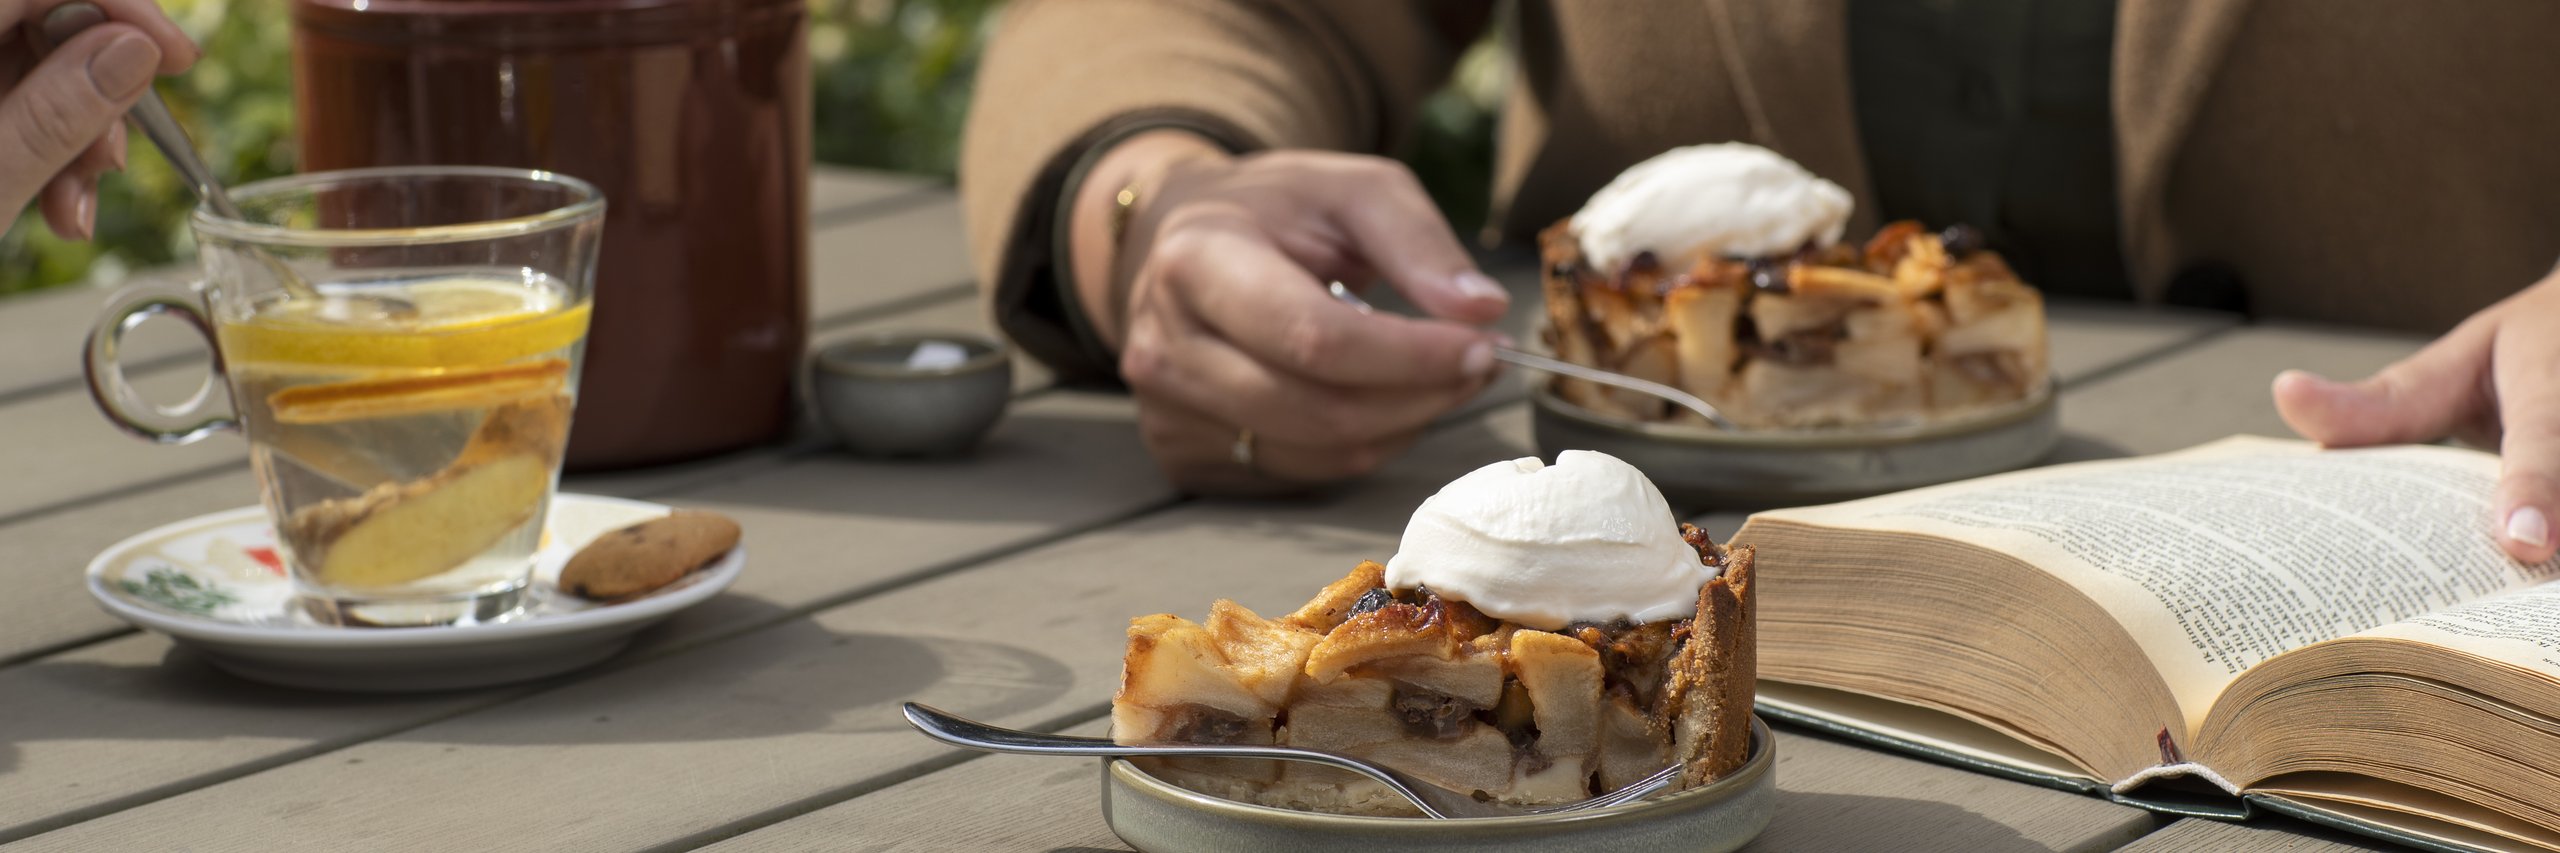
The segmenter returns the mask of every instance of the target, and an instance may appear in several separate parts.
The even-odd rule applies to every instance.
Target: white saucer
[[[746,563],[743,544],[707,567],[645,597],[615,604],[600,604],[557,592],[556,577],[570,555],[603,533],[671,512],[665,505],[614,498],[560,493],[550,507],[545,548],[536,555],[535,577],[524,612],[510,621],[453,627],[354,628],[318,625],[293,615],[291,584],[276,557],[274,533],[262,507],[252,506],[201,516],[153,529],[115,544],[87,567],[87,589],[109,613],[202,653],[220,668],[246,678],[293,687],[362,692],[404,692],[469,688],[536,679],[596,663],[623,649],[636,631],[719,593],[734,581]]]

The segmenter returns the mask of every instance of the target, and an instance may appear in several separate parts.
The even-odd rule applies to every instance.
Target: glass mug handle
[[[225,383],[223,365],[211,322],[193,286],[157,281],[129,286],[113,294],[88,335],[84,353],[84,372],[90,394],[108,420],[132,435],[160,444],[188,444],[216,432],[238,429],[237,417]],[[146,401],[126,380],[119,352],[124,335],[149,318],[169,315],[185,322],[203,337],[214,359],[208,380],[190,399],[171,408]]]

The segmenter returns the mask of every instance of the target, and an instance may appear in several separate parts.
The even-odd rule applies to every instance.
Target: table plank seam
[[[2250,327],[2244,324],[2230,324],[2202,330],[2184,337],[2143,350],[2110,364],[2092,369],[2058,383],[2060,390],[2067,392],[2091,386],[2140,369]]]
[[[813,335],[845,326],[886,318],[935,306],[948,302],[974,297],[976,290],[974,282],[965,280],[886,301],[863,306],[812,319],[809,329]]]
[[[289,764],[320,757],[351,746],[392,738],[408,731],[529,698],[633,667],[702,649],[862,599],[962,571],[1041,544],[1067,539],[1137,519],[1190,500],[1179,495],[1096,521],[996,545],[780,611],[767,618],[697,635],[679,645],[627,653],[592,667],[519,686],[491,699],[396,727],[269,756],[13,827],[0,827],[0,845]]]
[[[249,776],[361,744],[377,741],[450,719],[503,704],[576,681],[576,674],[568,674],[499,690],[510,695],[491,696],[484,702],[467,704],[406,725],[321,742],[169,782],[120,797],[9,826],[0,826],[1,846],[158,801]]]
[[[823,211],[811,211],[809,225],[813,237],[822,229],[880,217],[910,209],[931,201],[952,196],[953,188],[947,184],[937,181],[890,194]]]
[[[641,849],[638,853],[673,853],[698,849],[874,793],[991,756],[984,752],[954,748],[941,755],[917,761],[735,820],[728,824]],[[1110,705],[1107,701],[1079,708],[1027,726],[1030,730],[1055,733],[1109,715]]]
[[[0,515],[0,526],[9,526],[48,515],[80,509],[164,488],[184,485],[191,482],[233,472],[248,465],[246,459],[235,459],[84,495],[80,495],[54,503]]]
[[[126,625],[122,627],[104,630],[55,642],[48,645],[31,648],[17,654],[0,657],[0,670],[59,654],[68,653],[92,645],[137,633],[139,629]]]

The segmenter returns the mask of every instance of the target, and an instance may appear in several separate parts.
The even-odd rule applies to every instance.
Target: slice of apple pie
[[[1683,388],[1711,402],[1738,425],[1762,428],[1823,427],[1925,419],[2023,399],[2042,390],[2048,379],[2042,298],[1967,226],[1932,233],[1912,220],[1887,224],[1862,247],[1838,242],[1851,205],[1847,192],[1765,149],[1729,144],[1676,149],[1629,169],[1577,213],[1540,234],[1547,344],[1562,359]],[[1567,403],[1640,421],[1695,417],[1658,399],[1577,380],[1558,379],[1554,389]]]
[[[1391,589],[1382,565],[1365,561],[1293,613],[1270,620],[1228,600],[1215,602],[1204,624],[1163,613],[1132,620],[1121,687],[1114,701],[1113,734],[1120,741],[1287,744],[1366,757],[1444,786],[1518,804],[1565,803],[1622,787],[1677,760],[1685,763],[1680,788],[1707,783],[1739,767],[1747,757],[1755,665],[1751,548],[1717,546],[1695,527],[1680,525],[1681,535],[1713,578],[1698,590],[1693,614],[1647,622],[1569,623],[1549,631],[1499,619],[1425,588]],[[1331,768],[1286,762],[1186,758],[1150,766],[1171,782],[1217,796],[1281,807],[1351,814],[1412,814],[1410,806],[1371,780]]]

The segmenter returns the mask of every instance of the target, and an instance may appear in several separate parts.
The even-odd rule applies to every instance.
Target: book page
[[[2362,636],[2397,638],[2449,648],[2534,671],[2560,681],[2560,584],[2544,584],[2508,594],[2482,599],[2363,632]]]
[[[2161,456],[2049,467],[1823,507],[1772,511],[1761,517],[1822,526],[1908,531],[1978,544],[2040,566],[2106,608],[2136,638],[2178,697],[2192,732],[2223,687],[2248,667],[2289,650],[2523,586],[2553,574],[2554,566],[2519,567],[2497,550],[2490,536],[2488,501],[2498,462],[2488,453],[2432,446],[2322,451],[2307,442],[2241,437]]]

